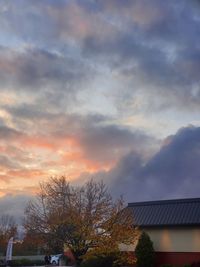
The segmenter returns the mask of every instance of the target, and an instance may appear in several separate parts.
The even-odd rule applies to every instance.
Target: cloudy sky
[[[196,0],[63,0],[1,0],[0,13],[0,211],[19,214],[27,199],[37,192],[38,184],[52,176],[64,175],[75,184],[81,184],[91,177],[97,180],[103,179],[115,197],[122,195],[129,202],[146,200],[191,197],[199,197],[200,177],[200,2]]]

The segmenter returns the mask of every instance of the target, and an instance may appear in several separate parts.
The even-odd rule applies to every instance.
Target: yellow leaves
[[[137,236],[137,230],[132,226],[133,222],[131,214],[124,208],[124,203],[121,197],[118,201],[113,201],[111,195],[107,192],[107,188],[103,182],[96,182],[92,180],[88,182],[80,188],[71,186],[66,180],[64,176],[59,178],[52,178],[50,182],[44,183],[40,186],[41,191],[38,196],[39,204],[32,202],[28,209],[26,214],[27,216],[26,220],[32,222],[30,226],[31,227],[45,232],[47,240],[54,237],[55,241],[61,241],[67,246],[71,248],[77,257],[84,255],[88,255],[91,253],[99,253],[103,254],[108,253],[119,252],[119,243],[130,244],[134,242]],[[44,218],[42,228],[40,224],[41,218]],[[39,206],[40,208],[40,214],[37,213]]]

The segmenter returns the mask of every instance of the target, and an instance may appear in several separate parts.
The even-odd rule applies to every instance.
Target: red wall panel
[[[200,252],[156,252],[156,266],[158,267],[163,264],[171,264],[180,266],[184,266],[186,264],[190,264],[194,262],[200,262]]]

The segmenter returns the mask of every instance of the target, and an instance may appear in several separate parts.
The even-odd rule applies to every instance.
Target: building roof
[[[194,198],[190,199],[181,199],[167,200],[155,201],[143,202],[129,203],[127,208],[133,213],[134,224],[143,227],[149,227],[172,226],[185,226],[200,225],[200,198]]]

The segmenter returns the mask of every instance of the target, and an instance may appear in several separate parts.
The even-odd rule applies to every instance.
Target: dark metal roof
[[[185,226],[200,225],[200,198],[193,198],[191,199],[181,199],[167,200],[155,201],[143,202],[129,203],[127,208],[133,213],[134,224],[139,226],[146,227],[172,226]]]

